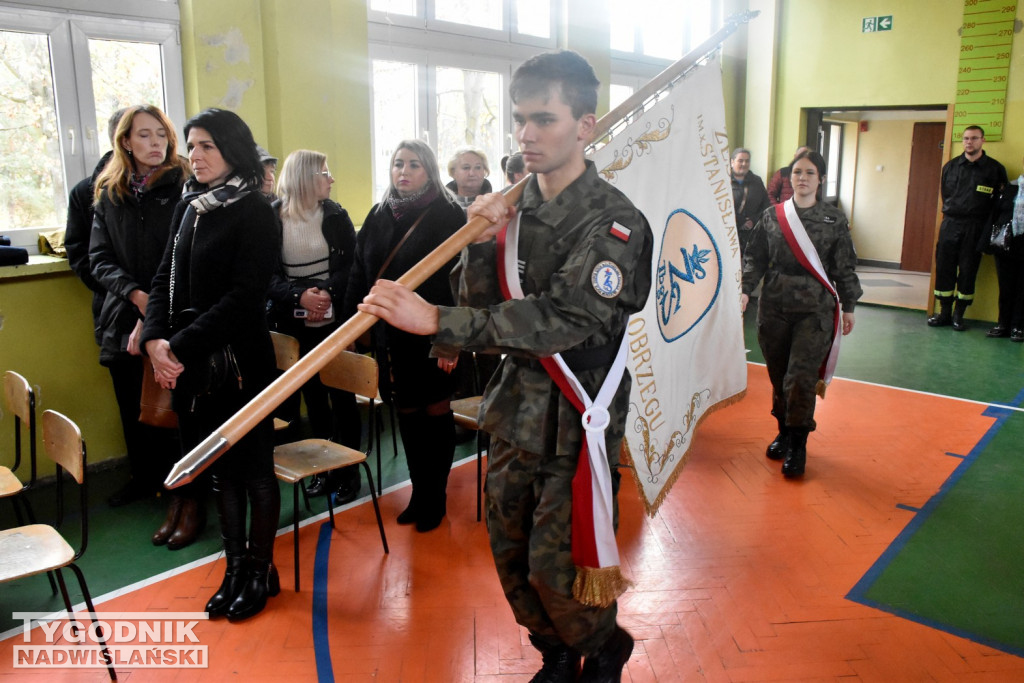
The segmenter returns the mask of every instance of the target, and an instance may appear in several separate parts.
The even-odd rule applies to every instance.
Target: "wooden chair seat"
[[[16,495],[23,491],[24,486],[20,479],[6,466],[0,466],[0,498]]]
[[[75,559],[75,551],[54,527],[43,524],[33,524],[6,530],[0,532],[0,582],[15,580],[65,567]]]
[[[88,535],[88,500],[86,483],[86,447],[80,430],[74,422],[62,414],[52,410],[45,410],[42,416],[43,451],[55,464],[55,480],[56,522],[54,526],[30,523],[0,532],[0,583],[21,579],[38,574],[51,572],[55,576],[70,621],[75,621],[72,604],[63,575],[64,568],[72,571],[76,577],[93,624],[98,630],[99,620],[83,573],[77,563],[87,549]],[[64,484],[68,477],[78,484],[78,549],[73,548],[64,538],[60,531],[64,520]],[[101,635],[98,640],[102,653],[100,660],[106,666],[110,680],[117,681],[117,676],[105,637]]]
[[[389,550],[372,475],[365,453],[328,440],[320,439],[308,439],[277,446],[274,451],[275,473],[278,479],[293,484],[293,543],[295,574],[294,578],[295,592],[300,591],[299,536],[299,491],[306,477],[345,467],[361,465],[366,474],[383,547],[386,554]],[[377,383],[378,377],[377,365],[373,358],[342,350],[320,372],[320,378],[325,386],[354,394],[358,397],[373,397],[378,395]],[[370,427],[367,451],[371,451],[376,427],[374,406],[371,402],[370,415]],[[327,504],[332,529],[336,528],[332,494],[327,493]]]
[[[482,396],[473,396],[468,398],[457,399],[451,402],[451,406],[456,424],[464,428],[475,431],[479,429],[479,413],[482,400]]]
[[[324,439],[309,439],[277,446],[274,451],[275,473],[278,479],[293,484],[297,483],[305,478],[331,470],[361,463],[367,459],[364,453]]]
[[[455,424],[469,430],[476,432],[477,439],[477,522],[482,520],[482,494],[483,474],[482,467],[483,435],[480,430],[479,419],[480,408],[482,401],[482,396],[473,396],[451,401],[451,407],[454,417]]]

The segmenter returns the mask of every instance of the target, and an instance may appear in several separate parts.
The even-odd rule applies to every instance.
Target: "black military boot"
[[[940,308],[939,312],[928,318],[926,323],[930,326],[935,327],[947,326],[951,324],[952,297],[937,297],[936,299]]]
[[[532,683],[576,683],[581,667],[581,656],[579,652],[563,644],[554,646],[544,643],[531,635],[530,639],[533,645],[542,653],[543,665],[536,675],[530,679]]]
[[[604,643],[596,654],[586,657],[579,679],[579,683],[618,683],[621,679],[622,670],[631,655],[634,645],[634,641],[630,634],[617,625],[615,630],[609,639]]]
[[[805,472],[806,454],[806,443],[809,431],[805,428],[790,428],[790,442],[781,471],[784,476],[788,478],[794,478],[802,476]]]
[[[780,460],[784,458],[789,444],[789,429],[785,424],[784,420],[777,418],[779,431],[776,437],[768,446],[766,450],[766,457],[772,460]]]
[[[956,331],[964,331],[969,328],[964,319],[965,312],[970,303],[968,300],[961,299],[957,299],[954,305],[954,307],[951,320],[953,329]]]

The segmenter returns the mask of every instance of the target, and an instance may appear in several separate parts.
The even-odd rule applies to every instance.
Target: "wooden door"
[[[900,267],[904,270],[920,272],[930,272],[933,260],[935,227],[939,203],[940,177],[943,152],[942,147],[946,124],[939,122],[920,122],[914,124],[903,240]]]

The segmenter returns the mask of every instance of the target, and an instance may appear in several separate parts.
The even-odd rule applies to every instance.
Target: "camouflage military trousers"
[[[594,653],[612,635],[618,607],[598,608],[585,606],[572,598],[575,569],[571,554],[571,530],[572,482],[578,457],[541,455],[517,449],[507,442],[492,436],[488,456],[486,513],[491,548],[502,587],[518,623],[527,628],[535,641],[547,645],[566,644],[585,655]]]
[[[760,311],[758,318],[758,341],[764,355],[773,391],[772,414],[787,426],[814,430],[816,425],[813,419],[816,401],[815,389],[819,378],[819,369],[826,358],[832,341],[832,315],[819,313],[784,313],[777,311]]]

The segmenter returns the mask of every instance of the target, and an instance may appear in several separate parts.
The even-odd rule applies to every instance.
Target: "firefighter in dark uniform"
[[[481,241],[465,249],[454,273],[460,307],[423,307],[408,290],[386,282],[379,283],[359,308],[407,330],[434,335],[434,354],[451,358],[460,350],[508,354],[484,392],[482,428],[491,433],[486,486],[488,529],[499,578],[518,622],[529,628],[531,641],[542,653],[544,665],[533,681],[617,681],[633,647],[633,638],[617,625],[614,595],[604,604],[586,604],[573,596],[577,572],[571,550],[572,483],[582,441],[581,416],[536,359],[560,353],[590,396],[602,385],[624,333],[628,315],[643,308],[651,285],[653,236],[645,218],[624,195],[602,180],[583,154],[595,122],[597,80],[590,65],[574,52],[559,52],[536,56],[517,69],[510,88],[518,140],[530,179],[517,210],[507,207],[500,194],[482,195],[468,210],[470,217],[481,216],[493,224]],[[500,290],[494,233],[518,214],[518,279],[524,298],[505,300]],[[611,419],[604,435],[614,492],[619,477],[614,472],[628,408],[629,375],[625,372],[607,409]]]
[[[946,163],[941,172],[941,189],[943,218],[936,247],[935,267],[936,271],[934,295],[939,306],[939,312],[928,318],[927,325],[935,327],[952,325],[954,330],[961,331],[968,329],[963,316],[974,298],[975,282],[982,254],[976,248],[981,230],[992,211],[994,199],[1007,181],[1007,174],[1002,164],[983,152],[984,132],[980,126],[968,126],[962,134],[964,153]]]

